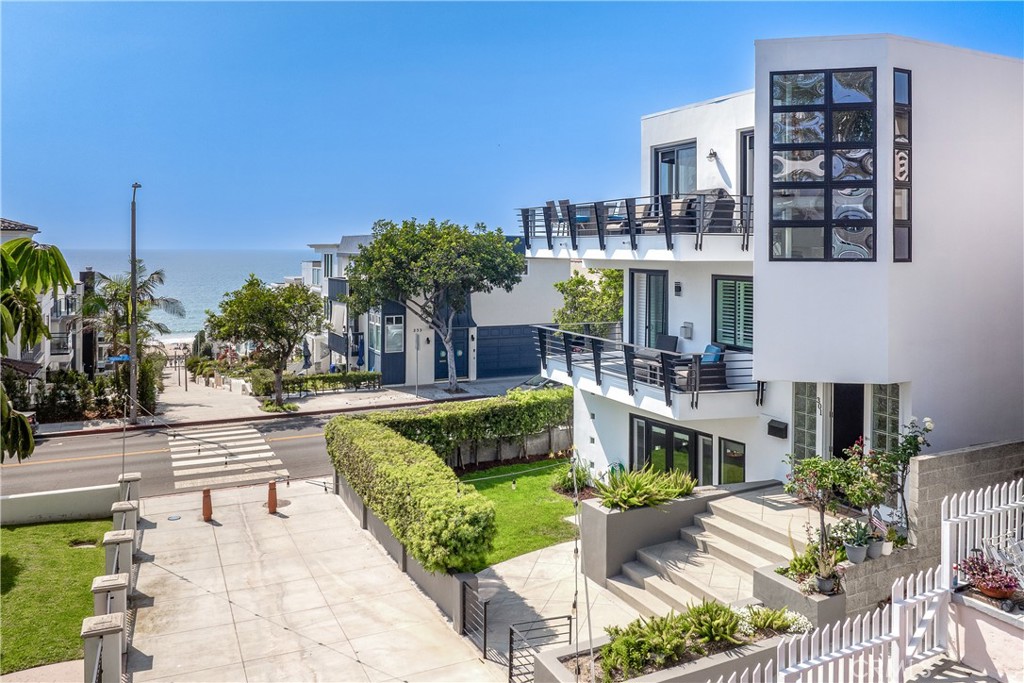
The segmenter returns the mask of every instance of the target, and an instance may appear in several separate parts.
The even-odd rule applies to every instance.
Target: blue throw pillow
[[[721,348],[713,344],[708,344],[706,347],[702,356],[701,363],[704,364],[717,363],[721,361],[722,352]]]

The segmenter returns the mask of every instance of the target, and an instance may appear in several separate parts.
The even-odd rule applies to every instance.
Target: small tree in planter
[[[925,436],[934,429],[934,422],[926,416],[920,425],[915,418],[911,416],[909,424],[904,426],[904,432],[900,437],[896,446],[890,452],[881,454],[881,458],[887,462],[885,466],[890,473],[887,493],[897,495],[899,502],[898,521],[905,528],[909,528],[908,510],[905,495],[906,484],[912,459],[921,453],[922,447],[930,445]]]
[[[863,510],[868,514],[872,538],[868,553],[869,557],[874,558],[882,554],[882,547],[887,527],[878,514],[878,509],[885,501],[895,471],[891,460],[873,450],[865,452],[863,437],[859,437],[854,445],[844,451],[851,469],[849,482],[844,493],[851,505]]]
[[[835,512],[838,506],[838,494],[849,485],[851,468],[847,461],[836,459],[823,459],[819,456],[800,459],[790,454],[788,460],[791,470],[784,485],[785,492],[807,501],[818,511],[819,517],[818,561],[819,567],[819,577],[823,579],[834,578],[835,565],[829,540],[825,519],[826,512]],[[833,576],[822,576],[821,571],[833,571]]]

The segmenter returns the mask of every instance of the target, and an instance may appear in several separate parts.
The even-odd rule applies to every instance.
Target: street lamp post
[[[130,417],[130,424],[138,424],[137,396],[138,392],[138,360],[137,337],[138,333],[137,320],[137,277],[136,232],[136,191],[142,187],[138,182],[132,184],[133,192],[131,206],[131,235],[130,258],[131,262],[130,305],[130,365],[129,369]]]

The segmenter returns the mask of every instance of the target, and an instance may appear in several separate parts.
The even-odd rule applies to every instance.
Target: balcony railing
[[[51,319],[58,319],[75,314],[77,307],[77,297],[71,296],[65,296],[55,300],[51,308],[50,313]]]
[[[21,355],[21,360],[26,362],[41,363],[43,356],[43,344],[41,342],[32,347],[22,350]]]
[[[765,383],[755,381],[752,374],[752,356],[750,352],[726,351],[720,354],[686,353],[659,350],[621,341],[621,324],[609,330],[610,323],[589,323],[579,325],[556,327],[536,325],[542,367],[547,370],[549,361],[562,362],[569,377],[579,368],[593,373],[595,382],[601,387],[608,376],[625,379],[629,395],[633,396],[638,385],[663,389],[666,406],[671,406],[675,396],[689,397],[691,409],[698,409],[700,393],[731,391],[755,391],[755,405],[763,405]]]
[[[596,237],[601,250],[605,250],[608,236],[629,236],[631,250],[637,250],[639,236],[660,234],[664,236],[666,248],[673,249],[675,236],[693,236],[695,250],[702,250],[705,236],[731,235],[739,238],[741,251],[749,251],[752,228],[752,197],[747,195],[730,195],[721,190],[682,195],[660,195],[580,203],[548,201],[546,206],[520,209],[520,222],[528,249],[536,240],[543,239],[549,249],[553,249],[555,237],[569,237],[572,249],[577,251],[580,239]]]
[[[51,355],[66,355],[71,353],[72,349],[72,344],[70,335],[66,334],[52,334],[50,340],[50,351]]]

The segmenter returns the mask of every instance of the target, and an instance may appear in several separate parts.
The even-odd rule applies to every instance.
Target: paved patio
[[[358,524],[336,496],[301,480],[279,490],[279,514],[268,515],[265,505],[267,486],[213,491],[213,523],[201,521],[201,493],[145,498],[140,507],[144,519],[133,639],[127,662],[130,681],[392,681],[501,681],[506,677],[502,666],[481,660],[480,653],[454,632],[441,613]]]

